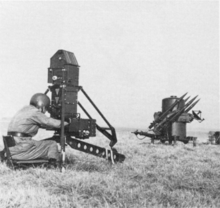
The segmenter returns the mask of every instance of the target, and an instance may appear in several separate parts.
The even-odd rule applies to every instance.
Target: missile
[[[200,100],[201,99],[198,100],[195,102],[189,107],[185,110],[185,113],[189,112]]]
[[[182,100],[186,95],[188,93],[186,93],[183,95],[170,106],[163,114],[151,123],[149,127],[150,129],[155,126],[156,122],[157,124],[159,120],[160,121],[166,117],[169,113],[176,105],[180,103],[181,100],[182,102]],[[186,98],[189,99],[189,98],[190,97]]]
[[[177,114],[177,112],[173,112],[171,113],[165,118],[157,125],[155,127],[153,131],[156,132],[160,130],[160,127],[162,127],[162,125],[168,122],[169,122],[170,119]]]
[[[167,118],[166,118],[160,123],[156,126],[154,131],[157,131],[159,127],[162,128],[162,125],[165,124],[164,127],[167,127],[170,122],[173,122],[179,118],[181,114],[185,111],[187,107],[189,107],[192,103],[198,96],[198,95],[196,96],[189,101],[189,102],[185,104],[185,106],[176,112],[172,114],[172,115]],[[187,99],[189,99],[188,97]]]
[[[189,101],[189,102],[185,104],[185,106],[181,109],[178,111],[182,111],[182,110],[187,108],[187,107],[191,105],[198,96],[199,95],[196,96]]]
[[[184,103],[188,102],[187,101],[190,97],[190,96],[184,100]]]
[[[187,108],[189,109],[189,108],[193,106],[193,107],[197,104],[199,100],[194,103],[193,102],[198,96],[198,95],[196,96],[187,103],[186,105],[170,118],[165,126],[165,127],[169,124],[167,123],[174,122],[180,117],[182,113],[184,113]]]

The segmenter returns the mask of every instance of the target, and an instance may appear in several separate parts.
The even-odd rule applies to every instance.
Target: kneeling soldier
[[[24,107],[19,111],[17,113],[12,119],[9,125],[8,130],[8,135],[13,135],[15,140],[16,146],[10,147],[10,151],[13,159],[20,160],[29,160],[41,158],[42,159],[49,159],[49,166],[56,166],[57,162],[59,162],[59,154],[58,147],[55,141],[50,140],[46,140],[36,141],[31,138],[36,135],[40,127],[41,128],[61,128],[61,121],[56,119],[51,118],[45,115],[45,114],[48,109],[50,104],[50,100],[48,96],[42,93],[38,93],[33,95],[30,101],[30,105]],[[64,124],[65,125],[69,124],[66,121]]]

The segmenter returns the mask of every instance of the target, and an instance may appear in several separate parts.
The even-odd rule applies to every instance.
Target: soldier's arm
[[[36,112],[31,119],[43,128],[60,128],[61,126],[61,120],[51,118],[40,112]],[[64,125],[68,125],[68,123],[66,122],[64,122]]]

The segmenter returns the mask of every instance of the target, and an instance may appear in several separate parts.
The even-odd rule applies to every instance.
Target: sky
[[[186,126],[189,130],[200,129],[220,130],[219,60],[219,1],[197,1],[193,0],[163,1],[42,1],[18,1],[12,2],[0,1],[0,66],[1,76],[0,85],[1,89],[0,94],[0,118],[10,118],[22,107],[28,104],[32,95],[38,92],[45,92],[48,86],[47,79],[47,70],[50,65],[50,59],[60,48],[74,53],[80,66],[79,83],[92,99],[113,127],[122,127],[142,129],[146,129],[153,120],[153,113],[162,110],[162,99],[172,96],[179,97],[187,92],[190,97],[198,95],[201,100],[194,108],[194,110],[201,110],[205,121],[201,123],[194,121]],[[97,121],[102,124],[101,118],[96,114],[82,94],[79,94],[79,100]]]

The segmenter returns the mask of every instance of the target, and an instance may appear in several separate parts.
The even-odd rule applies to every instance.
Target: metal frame
[[[91,99],[82,87],[79,88],[85,96],[96,110],[108,126],[108,128],[106,128],[100,127],[97,123],[96,126],[97,130],[99,131],[111,141],[109,145],[110,145],[111,149],[117,142],[117,138],[116,134],[115,129],[108,121],[101,112]],[[80,107],[88,117],[88,118],[92,119],[92,117],[90,115],[79,101],[78,100],[78,104]],[[109,130],[111,131],[111,135],[109,132],[106,131]]]
[[[117,143],[117,138],[116,134],[115,129],[108,121],[105,117],[92,100],[81,86],[78,86],[79,91],[81,90],[82,92],[91,104],[102,118],[104,120],[108,127],[100,127],[97,123],[95,128],[99,131],[110,140],[110,149],[107,150],[107,149],[83,142],[77,139],[72,138],[71,136],[65,133],[64,121],[65,119],[65,110],[64,106],[65,102],[65,86],[66,88],[65,81],[64,81],[61,86],[62,86],[61,107],[61,131],[60,135],[61,155],[61,172],[65,172],[65,150],[66,142],[71,148],[100,157],[105,158],[112,161],[112,163],[117,162],[122,162],[125,160],[125,156],[121,154],[117,153],[118,152],[114,149],[111,148]],[[88,117],[90,119],[92,119],[91,115],[88,112],[78,100],[77,103],[83,111]],[[51,88],[50,86],[49,89],[46,90],[45,94],[47,94]],[[54,136],[54,140],[56,140],[55,138],[58,136]],[[111,133],[107,132],[108,129]]]
[[[65,170],[65,147],[66,139],[64,129],[65,112],[64,102],[64,98],[65,94],[64,93],[66,85],[64,83],[62,86],[62,90],[61,107],[61,133],[60,137],[61,153],[61,172],[64,172]]]
[[[91,154],[98,157],[104,158],[112,162],[113,163],[118,162],[122,162],[125,160],[125,156],[121,154],[118,153],[116,149],[108,149],[104,148],[91,144],[87,143],[77,139],[72,138],[67,136],[67,140],[66,141],[68,145],[72,148],[86,153]]]

